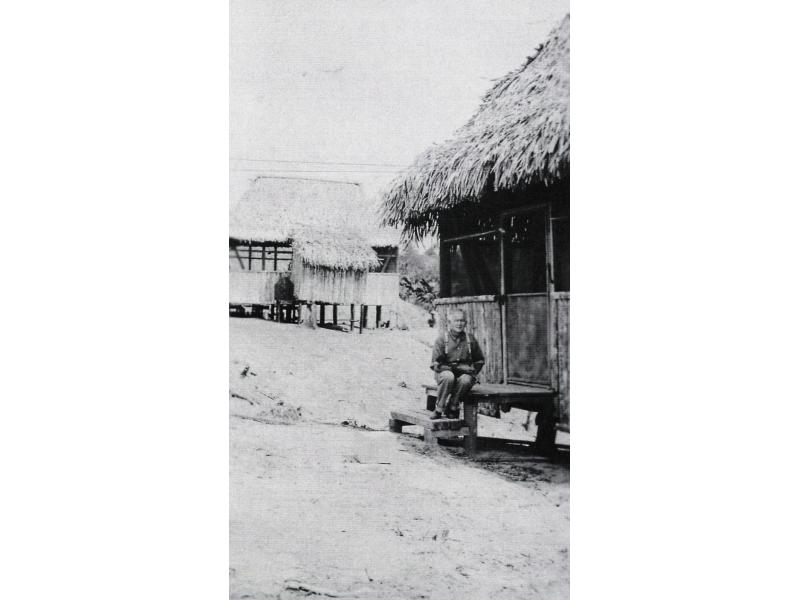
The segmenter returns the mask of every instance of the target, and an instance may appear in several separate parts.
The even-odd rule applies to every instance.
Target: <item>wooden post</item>
[[[303,305],[303,325],[309,328],[313,329],[317,327],[315,314],[312,302],[308,302]]]
[[[351,333],[354,329],[355,315],[354,308],[354,304],[350,304],[350,331]]]
[[[362,305],[360,307],[359,330],[359,334],[363,333],[363,329],[365,325],[366,319],[366,306]]]
[[[450,295],[451,291],[451,279],[449,253],[450,246],[440,241],[439,248],[440,297],[446,297]],[[443,240],[449,233],[448,221],[444,218],[440,220],[440,240]]]
[[[381,318],[381,306],[379,305],[377,306],[376,307],[376,329],[380,328]]]
[[[430,412],[435,412],[435,406],[437,399],[437,395],[432,395],[434,392],[429,393],[426,387],[423,392],[424,396],[424,402],[426,409]]]
[[[338,307],[337,303],[332,305],[333,318],[333,322],[334,326],[338,325]]]
[[[552,222],[552,204],[548,204],[545,210],[546,224],[545,230],[546,264],[547,314],[548,325],[547,330],[548,352],[548,368],[550,372],[550,386],[557,391],[559,382],[557,361],[556,304],[554,297],[555,290],[554,279],[554,256]]]
[[[423,433],[423,437],[426,444],[431,445],[438,445],[438,440],[433,433],[433,431],[428,428],[424,428]]]
[[[550,402],[548,407],[538,412],[535,421],[537,428],[536,440],[534,444],[534,448],[537,453],[546,456],[551,456],[555,449],[555,442],[556,434],[553,402]]]
[[[465,399],[464,404],[464,421],[469,429],[469,433],[464,440],[464,446],[467,456],[471,458],[475,456],[477,445],[477,430],[478,408],[478,404],[476,400],[469,399]]]
[[[499,232],[500,287],[501,344],[502,360],[502,377],[503,384],[508,384],[508,357],[507,334],[507,311],[506,304],[507,300],[505,282],[506,278],[505,267],[505,231],[501,228]]]
[[[324,326],[325,322],[325,309],[326,305],[323,301],[323,303],[320,303],[320,325]]]

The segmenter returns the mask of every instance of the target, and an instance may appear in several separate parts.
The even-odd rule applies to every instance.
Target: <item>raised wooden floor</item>
[[[541,410],[552,409],[552,401],[555,395],[554,389],[544,386],[532,386],[513,384],[490,384],[486,383],[473,386],[468,396],[468,400],[475,402],[491,402],[496,403],[502,408],[517,408],[537,412]],[[433,384],[427,384],[423,386],[425,393],[425,403],[428,410],[433,410],[437,393],[437,386]]]

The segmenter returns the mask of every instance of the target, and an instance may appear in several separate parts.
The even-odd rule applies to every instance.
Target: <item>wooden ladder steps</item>
[[[431,420],[432,412],[421,410],[390,411],[389,429],[393,432],[401,432],[403,427],[409,425],[423,426],[424,440],[429,443],[434,443],[439,439],[448,439],[469,435],[469,429],[463,420],[446,418]]]

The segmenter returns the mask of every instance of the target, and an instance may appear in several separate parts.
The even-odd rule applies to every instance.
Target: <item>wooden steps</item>
[[[436,443],[438,439],[450,439],[462,436],[468,436],[470,432],[469,428],[463,420],[446,418],[431,420],[432,412],[420,410],[390,411],[389,431],[400,433],[403,426],[414,425],[423,427],[424,440],[429,443]]]
[[[465,437],[465,448],[467,455],[473,457],[477,450],[477,432],[478,404],[494,406],[496,411],[506,412],[512,408],[517,408],[537,413],[536,421],[537,429],[536,447],[543,454],[547,454],[552,450],[556,432],[553,419],[555,394],[554,390],[548,386],[511,384],[484,384],[474,385],[463,402],[464,425],[469,429],[469,435]],[[432,384],[423,384],[423,401],[428,410],[433,410],[437,394],[437,386]]]

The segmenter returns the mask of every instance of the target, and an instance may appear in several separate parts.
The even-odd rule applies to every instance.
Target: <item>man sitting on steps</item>
[[[434,344],[431,368],[434,372],[438,389],[438,396],[434,413],[431,419],[441,419],[444,415],[448,418],[460,418],[460,403],[466,396],[477,380],[477,376],[486,362],[479,344],[472,335],[465,332],[466,316],[463,310],[457,309],[450,313],[448,321],[448,331],[443,335],[439,336]]]

